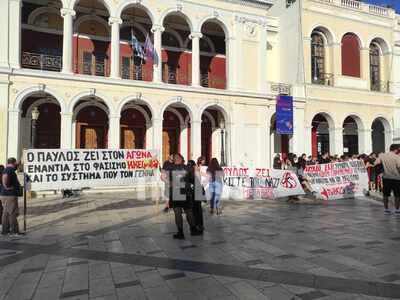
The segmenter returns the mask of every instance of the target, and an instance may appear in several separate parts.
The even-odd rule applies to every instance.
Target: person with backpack
[[[18,166],[17,162],[15,158],[9,158],[7,161],[7,165],[5,169],[2,174],[2,179],[1,200],[3,208],[2,221],[2,234],[5,235],[9,234],[14,235],[19,235],[19,229],[18,222],[17,218],[19,213],[18,202],[18,197],[21,196],[21,186],[18,180],[16,172]]]

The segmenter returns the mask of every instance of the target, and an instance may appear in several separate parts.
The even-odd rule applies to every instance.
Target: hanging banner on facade
[[[287,170],[279,170],[263,168],[233,167],[223,167],[224,176],[222,190],[222,199],[251,200],[259,200],[274,199],[278,198],[304,194],[303,189],[295,173]],[[209,178],[205,177],[207,167],[204,167],[201,172],[203,175],[202,182],[206,184],[206,194],[209,194],[207,182],[209,181]]]
[[[279,134],[293,134],[293,97],[291,96],[287,96],[279,95],[277,96],[276,107],[276,132]]]
[[[304,176],[308,181],[315,192],[317,192],[318,196],[326,200],[331,200],[349,198],[363,196],[368,189],[368,174],[363,161],[361,160],[355,160],[353,161],[343,162],[306,166],[304,173]]]
[[[48,150],[40,149],[24,151],[24,171],[29,179],[31,190],[36,191],[70,189],[77,189],[93,187],[122,186],[133,186],[141,184],[146,184],[155,182],[159,180],[158,167],[159,169],[158,152],[154,150],[144,150],[138,149],[134,150],[86,149],[63,150],[55,149]]]

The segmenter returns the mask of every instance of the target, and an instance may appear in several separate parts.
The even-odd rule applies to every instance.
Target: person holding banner
[[[163,210],[164,212],[168,212],[169,210],[170,190],[171,172],[174,166],[174,155],[170,154],[168,158],[163,164],[162,168],[161,169],[161,179],[164,183],[164,194],[165,206]]]
[[[2,221],[2,234],[5,235],[9,234],[14,235],[19,235],[19,227],[17,218],[19,213],[18,201],[18,197],[21,196],[21,192],[22,190],[16,172],[18,166],[17,162],[15,158],[9,158],[7,161],[7,165],[5,169],[2,174],[2,179],[1,200],[3,208]]]
[[[204,228],[203,212],[202,207],[202,202],[206,200],[205,197],[205,193],[202,185],[201,184],[201,178],[200,169],[196,165],[195,161],[190,160],[187,165],[187,177],[188,189],[187,193],[188,193],[189,200],[192,204],[192,208],[195,226],[199,233],[203,234]]]
[[[214,208],[216,209],[217,215],[221,214],[220,202],[223,189],[224,172],[216,158],[212,158],[209,165],[207,169],[207,173],[209,180],[209,184],[210,206],[210,214],[214,214]]]
[[[382,177],[383,185],[383,192],[384,212],[386,215],[390,215],[391,211],[389,208],[389,198],[393,192],[395,199],[395,215],[400,217],[400,158],[399,153],[400,147],[393,143],[390,147],[390,152],[381,154],[375,161],[375,165],[383,164],[383,173]]]
[[[192,237],[193,236],[201,234],[196,228],[193,215],[191,197],[188,197],[188,185],[190,185],[190,181],[188,179],[187,169],[184,163],[184,157],[180,154],[176,154],[174,157],[174,166],[172,170],[172,178],[170,186],[171,191],[170,204],[174,211],[175,217],[175,221],[177,228],[178,232],[172,236],[175,239],[185,239],[183,228],[183,218],[182,214],[185,212],[188,224],[189,224]]]

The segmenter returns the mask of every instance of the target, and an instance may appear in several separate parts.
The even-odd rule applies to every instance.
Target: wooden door
[[[179,131],[176,129],[165,129],[164,127],[163,134],[163,161],[167,160],[168,156],[171,154],[175,154],[179,152]]]
[[[127,127],[123,128],[121,128],[121,147],[124,149],[144,149],[145,147],[145,129],[141,128]]]
[[[81,129],[81,135],[80,148],[89,149],[101,149],[105,148],[104,139],[104,127],[96,126],[82,126]]]

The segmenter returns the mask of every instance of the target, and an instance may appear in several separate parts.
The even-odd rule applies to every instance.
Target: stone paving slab
[[[191,237],[185,223],[186,241],[177,241],[170,238],[175,231],[173,213],[160,213],[162,206],[157,206],[151,201],[136,201],[126,194],[90,194],[74,200],[50,199],[35,199],[28,203],[28,234],[20,239],[0,238],[0,299],[239,299],[305,299],[400,299],[400,261],[395,259],[400,248],[400,218],[384,216],[380,204],[367,198],[300,205],[277,201],[241,202],[224,201],[223,216],[210,216],[204,207],[206,230],[203,237]]]

